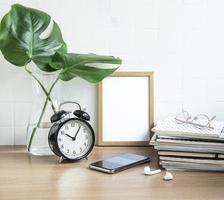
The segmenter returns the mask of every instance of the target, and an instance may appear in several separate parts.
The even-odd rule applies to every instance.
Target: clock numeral
[[[68,130],[68,125],[65,125],[65,130]]]
[[[71,122],[71,127],[75,127],[75,122]]]
[[[64,147],[64,145],[61,145],[62,150]]]
[[[67,149],[67,153],[69,153],[69,149]]]
[[[73,152],[74,156],[76,153],[75,149]]]
[[[58,141],[61,142],[61,138],[59,138]]]
[[[66,133],[63,131],[61,131],[61,135],[64,135]]]
[[[84,134],[86,131],[85,127],[83,130]]]
[[[88,145],[86,144],[88,143],[84,142],[84,146]]]
[[[88,140],[88,135],[85,135],[85,139]]]
[[[80,148],[80,152],[84,151],[83,150],[81,146]]]

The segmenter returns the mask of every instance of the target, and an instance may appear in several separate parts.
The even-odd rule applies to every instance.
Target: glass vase
[[[53,114],[58,111],[61,101],[61,85],[58,79],[58,72],[48,73],[39,70],[31,73],[32,81],[33,101],[29,121],[27,128],[27,138],[26,136],[27,143],[27,147],[29,152],[34,155],[53,155],[53,154],[49,147],[48,142],[48,135],[51,125],[50,119]]]

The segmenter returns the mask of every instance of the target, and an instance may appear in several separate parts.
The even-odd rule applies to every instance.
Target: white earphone
[[[149,166],[146,166],[144,169],[144,174],[147,175],[154,175],[162,172],[160,171],[162,170],[158,169],[153,171],[152,172]]]
[[[173,179],[173,175],[169,172],[166,172],[163,178],[165,181],[168,181]]]
[[[159,169],[151,171],[150,167],[148,166],[147,165],[144,169],[144,174],[147,175],[153,175],[161,173],[161,170]],[[173,179],[173,175],[169,172],[166,171],[165,176],[164,174],[163,180],[168,181]]]

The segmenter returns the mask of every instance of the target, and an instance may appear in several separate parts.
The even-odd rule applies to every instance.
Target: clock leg
[[[88,157],[85,157],[86,160],[88,160]]]
[[[59,159],[58,163],[62,163],[63,161],[63,159],[62,155]]]

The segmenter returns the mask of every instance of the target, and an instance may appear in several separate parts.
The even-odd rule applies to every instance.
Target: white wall
[[[9,8],[10,4],[17,2],[36,8],[41,9],[49,13],[60,26],[70,51],[86,53],[92,52],[100,54],[107,54],[119,56],[123,59],[123,64],[120,70],[141,71],[155,71],[155,109],[156,119],[162,119],[171,114],[175,114],[183,107],[192,113],[199,113],[216,114],[218,119],[224,120],[224,38],[224,1],[220,0],[62,0],[58,1],[54,0],[0,0],[0,18]],[[23,70],[8,63],[0,56],[0,63],[0,144],[24,144],[27,121],[31,105],[31,85],[30,78]],[[77,79],[63,84],[64,99],[73,99],[82,103],[92,115],[93,123],[96,131],[96,103],[97,99],[96,86],[81,80]]]

